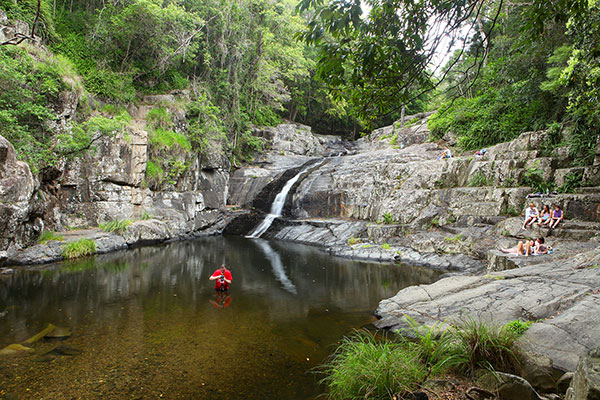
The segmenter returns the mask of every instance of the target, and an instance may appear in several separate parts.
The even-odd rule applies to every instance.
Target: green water
[[[35,354],[0,358],[0,398],[39,399],[314,399],[324,392],[313,369],[326,358],[340,339],[354,329],[369,325],[374,320],[372,314],[381,299],[392,296],[403,287],[437,280],[437,273],[424,268],[359,262],[329,256],[313,247],[237,237],[214,237],[204,239],[136,249],[101,256],[73,263],[62,263],[26,270],[19,270],[13,275],[0,278],[0,346],[22,342],[51,323],[72,329],[72,335],[61,343],[44,339],[34,344]],[[232,270],[233,282],[228,294],[216,293],[208,277],[223,261]],[[57,345],[82,351],[76,355],[43,354]]]

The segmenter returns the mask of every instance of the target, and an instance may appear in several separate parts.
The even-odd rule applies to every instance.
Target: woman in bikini
[[[500,251],[504,253],[513,254],[520,256],[528,256],[534,253],[535,240],[529,240],[527,241],[519,241],[516,247],[507,249],[501,248]]]
[[[538,220],[537,225],[540,226],[544,226],[548,225],[551,221],[551,213],[548,205],[543,205],[543,209],[538,217]]]

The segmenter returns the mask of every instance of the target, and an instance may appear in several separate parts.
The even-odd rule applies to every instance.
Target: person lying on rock
[[[525,220],[522,229],[526,229],[528,225],[529,226],[532,225],[538,218],[539,214],[539,210],[536,208],[534,203],[530,203],[528,208],[525,211]]]
[[[510,254],[514,254],[518,256],[528,256],[533,254],[535,244],[535,240],[529,240],[525,241],[519,241],[516,247],[512,248],[506,248],[508,249],[502,248],[500,250],[501,252]]]
[[[451,150],[449,148],[445,148],[444,151],[443,151],[438,155],[437,159],[440,160],[446,158],[451,158],[452,156]]]
[[[547,254],[548,252],[548,248],[543,237],[538,237],[535,242],[535,243],[533,247],[533,254],[537,255],[542,254]]]
[[[544,205],[542,210],[538,217],[537,221],[537,225],[540,226],[544,226],[548,225],[551,221],[551,213],[548,205]]]
[[[562,209],[561,209],[559,205],[554,205],[554,209],[552,212],[551,222],[548,225],[550,229],[554,229],[564,218],[564,213]]]

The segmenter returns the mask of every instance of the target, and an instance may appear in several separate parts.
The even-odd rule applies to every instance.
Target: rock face
[[[129,244],[134,236],[143,241],[158,241],[170,238],[183,238],[221,231],[229,181],[229,161],[215,147],[210,155],[187,154],[181,161],[188,166],[185,172],[168,184],[150,187],[146,181],[146,169],[149,158],[149,133],[144,127],[144,116],[152,106],[148,104],[135,112],[136,117],[127,128],[113,137],[103,136],[95,144],[94,149],[83,157],[66,164],[53,181],[54,189],[53,204],[47,209],[46,216],[59,229],[65,226],[75,227],[96,226],[100,223],[116,219],[129,219],[154,218],[155,222],[134,224],[127,240]],[[175,127],[185,128],[185,115],[174,108],[170,111]],[[175,96],[167,95],[157,98],[163,104]]]
[[[527,350],[551,358],[554,368],[565,371],[574,370],[580,357],[600,344],[600,249],[596,248],[568,259],[499,272],[483,276],[455,276],[443,279],[433,284],[406,288],[393,297],[380,303],[376,313],[381,319],[375,324],[379,328],[397,329],[407,326],[404,317],[410,317],[418,322],[432,325],[437,323],[450,324],[465,318],[474,318],[501,324],[517,319],[536,321],[523,336],[521,344]]]
[[[600,400],[600,347],[592,350],[580,360],[570,386],[567,390],[566,396],[566,400]]]
[[[0,218],[3,222],[0,228],[0,251],[10,251],[24,247],[37,237],[43,227],[43,223],[37,212],[33,199],[36,188],[34,180],[28,165],[18,160],[14,148],[4,137],[0,136]]]

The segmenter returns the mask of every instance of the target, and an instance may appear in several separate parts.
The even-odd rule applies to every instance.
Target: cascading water
[[[258,238],[269,229],[276,217],[281,217],[286,198],[291,188],[298,180],[300,176],[312,169],[321,166],[325,160],[324,159],[317,163],[309,166],[308,166],[303,169],[286,183],[282,189],[277,195],[271,207],[270,213],[265,218],[251,233],[246,236],[248,238]]]

